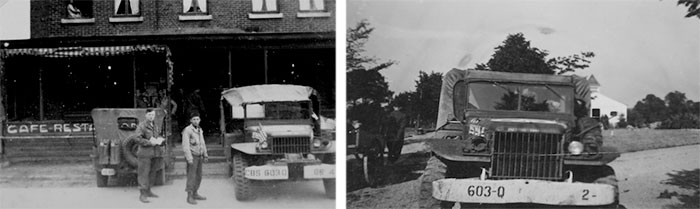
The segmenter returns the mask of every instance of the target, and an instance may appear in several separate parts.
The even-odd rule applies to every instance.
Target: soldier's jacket
[[[165,150],[165,142],[160,145],[151,145],[149,141],[150,137],[163,137],[161,130],[163,130],[159,127],[153,122],[149,122],[145,120],[138,124],[136,131],[137,135],[135,139],[139,145],[138,149],[136,153],[137,157],[163,157]]]

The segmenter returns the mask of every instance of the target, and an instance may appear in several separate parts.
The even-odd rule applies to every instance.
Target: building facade
[[[219,114],[222,110],[219,104],[220,94],[224,89],[255,84],[296,84],[314,87],[320,93],[325,115],[333,116],[335,98],[335,1],[331,0],[66,0],[50,1],[34,0],[30,3],[31,38],[27,40],[0,41],[0,83],[2,87],[2,106],[0,116],[3,122],[3,140],[23,137],[68,138],[91,132],[89,112],[94,108],[174,107],[171,118],[181,126],[186,125],[188,115],[195,111],[203,115],[203,126],[212,134],[218,134]]]
[[[626,119],[627,113],[627,105],[617,101],[601,93],[600,89],[601,85],[592,74],[588,79],[591,90],[591,117],[596,118],[600,118],[604,116],[608,118],[609,125],[616,128],[621,119]]]

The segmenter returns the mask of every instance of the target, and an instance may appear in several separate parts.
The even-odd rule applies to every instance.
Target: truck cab
[[[432,182],[432,196],[441,201],[462,203],[468,207],[481,205],[534,204],[538,207],[555,206],[606,206],[617,207],[618,201],[617,183],[613,169],[605,164],[620,156],[613,149],[604,147],[598,122],[578,113],[590,103],[586,88],[573,76],[567,76],[464,70],[455,69],[445,75],[441,94],[438,124],[462,124],[462,132],[452,132],[427,141],[435,157],[447,166],[443,178]]]
[[[230,89],[222,92],[222,115],[221,128],[224,132],[224,143],[227,148],[225,153],[230,165],[230,172],[235,183],[235,195],[238,200],[251,200],[255,198],[255,192],[252,186],[262,181],[285,180],[322,180],[328,197],[335,198],[335,144],[334,131],[321,129],[321,122],[320,107],[317,94],[313,88],[304,86],[268,84],[242,87]]]

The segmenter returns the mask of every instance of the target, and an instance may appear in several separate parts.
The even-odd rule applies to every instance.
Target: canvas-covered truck
[[[572,76],[529,74],[454,69],[443,76],[437,125],[450,124],[462,124],[462,131],[436,135],[443,137],[426,140],[433,154],[420,181],[420,207],[450,207],[459,202],[463,208],[496,207],[584,207],[619,208],[617,180],[613,169],[606,164],[620,156],[614,149],[603,146],[601,130],[597,121],[587,117],[590,101],[589,87],[584,78]]]
[[[138,145],[134,138],[137,137],[136,129],[139,123],[145,120],[146,108],[97,108],[92,110],[92,117],[94,125],[94,143],[93,152],[91,155],[96,176],[96,182],[98,187],[107,187],[109,178],[116,178],[133,177],[137,174],[138,160],[136,153]],[[167,179],[166,166],[171,167],[173,162],[170,150],[170,141],[166,140],[163,144],[165,151],[164,159],[156,172],[155,185],[163,185]],[[166,124],[165,111],[161,109],[155,109],[156,113],[155,122],[157,127],[163,128],[162,132],[167,137],[166,129],[164,128]]]
[[[230,165],[229,170],[235,184],[235,199],[242,201],[255,199],[256,195],[253,186],[262,181],[285,180],[323,180],[326,195],[331,198],[335,198],[335,135],[333,131],[321,130],[320,106],[317,93],[313,88],[305,86],[268,84],[241,87],[226,90],[222,92],[221,103],[221,127],[225,149],[225,153]]]

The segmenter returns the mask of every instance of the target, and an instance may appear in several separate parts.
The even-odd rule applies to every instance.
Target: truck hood
[[[564,133],[569,127],[565,121],[538,119],[514,118],[483,118],[475,117],[468,119],[468,130],[481,130],[491,132],[495,131],[498,132],[519,132],[542,133]]]
[[[262,129],[270,136],[313,136],[313,128],[309,125],[299,124],[297,125],[262,125]],[[246,128],[248,132],[255,132],[261,126],[250,126]]]

